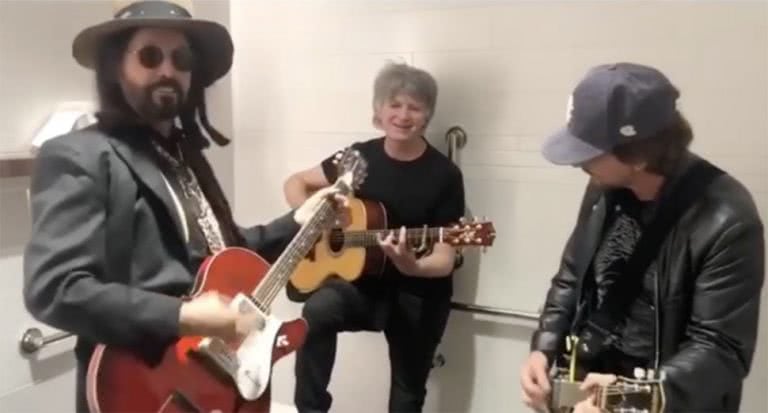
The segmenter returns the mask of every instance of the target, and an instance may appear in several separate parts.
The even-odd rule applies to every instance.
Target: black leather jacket
[[[750,369],[756,344],[761,290],[765,275],[763,226],[750,193],[733,177],[723,174],[712,183],[704,194],[688,209],[669,233],[657,258],[657,275],[653,283],[645,283],[646,293],[654,298],[655,320],[648,320],[656,333],[653,366],[666,372],[665,389],[667,412],[737,412],[740,404],[742,384]],[[606,211],[610,208],[603,190],[590,185],[585,193],[576,226],[567,243],[559,270],[552,279],[538,327],[531,340],[531,350],[542,350],[552,362],[554,355],[562,353],[566,336],[570,333],[575,311],[580,299],[582,282],[601,239]],[[692,155],[686,165],[696,158]]]

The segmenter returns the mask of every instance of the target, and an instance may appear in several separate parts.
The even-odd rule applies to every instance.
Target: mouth
[[[177,93],[176,92],[172,87],[163,86],[155,89],[154,93],[162,97],[170,96],[174,96],[175,97]]]
[[[166,105],[175,105],[179,98],[178,94],[174,88],[165,86],[157,87],[153,92],[153,99],[157,104]]]

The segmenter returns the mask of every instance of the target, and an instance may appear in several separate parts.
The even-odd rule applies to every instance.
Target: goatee
[[[171,120],[178,116],[183,105],[184,95],[180,84],[173,79],[165,78],[145,88],[142,101],[138,109],[142,117],[150,121],[160,121]]]

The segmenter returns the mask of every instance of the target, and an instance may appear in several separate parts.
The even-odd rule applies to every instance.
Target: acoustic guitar
[[[387,228],[387,213],[383,203],[351,197],[349,207],[349,221],[343,228],[338,226],[329,230],[324,231],[317,243],[307,256],[299,263],[290,278],[290,282],[287,288],[289,299],[296,302],[303,302],[329,278],[336,277],[353,282],[364,276],[381,276],[385,268],[386,258],[378,243],[378,236],[384,237],[392,230]],[[487,247],[493,244],[496,234],[492,222],[475,219],[471,221],[463,220],[452,225],[441,227],[406,228],[406,239],[408,244],[418,252],[422,252],[441,242],[458,247]]]
[[[601,412],[612,413],[663,413],[666,405],[663,384],[665,377],[664,372],[651,369],[634,368],[634,378],[618,376],[614,383],[598,387],[595,393],[595,404]],[[548,410],[552,413],[570,413],[578,403],[588,398],[590,394],[580,389],[582,382],[576,379],[578,370],[583,375],[587,372],[579,368],[577,346],[579,336],[565,336],[566,353],[562,355],[567,367],[554,367],[551,379],[552,389],[548,403]]]
[[[595,394],[595,403],[603,412],[612,413],[663,413],[665,408],[665,396],[662,384],[664,379],[663,371],[660,375],[654,371],[637,368],[635,372],[635,378],[617,377],[617,381],[609,385],[599,387]],[[571,412],[575,405],[587,398],[589,394],[580,389],[581,382],[560,377],[552,380],[552,389],[549,408],[552,413],[566,413]]]
[[[87,398],[90,413],[147,412],[169,413],[185,412],[268,413],[270,408],[270,388],[272,368],[275,362],[299,348],[304,343],[308,324],[301,318],[286,322],[271,314],[270,308],[273,301],[286,284],[295,267],[307,253],[324,229],[332,226],[337,215],[328,199],[321,202],[272,266],[258,255],[246,249],[235,247],[226,248],[207,258],[199,270],[191,297],[213,291],[232,297],[231,306],[241,313],[253,317],[255,328],[244,338],[230,342],[214,337],[182,337],[165,346],[152,347],[149,343],[143,349],[129,349],[101,344],[97,346],[91,358],[87,374]],[[334,184],[341,194],[349,195],[358,188],[365,174],[366,163],[357,151],[347,150],[339,160],[344,172]]]

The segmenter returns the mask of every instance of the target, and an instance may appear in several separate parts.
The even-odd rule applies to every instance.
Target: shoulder
[[[360,151],[363,153],[371,153],[377,151],[383,150],[383,137],[378,137],[376,138],[372,138],[365,140],[360,140],[355,142],[350,145],[351,147]]]
[[[73,163],[83,169],[90,171],[97,171],[112,151],[111,147],[108,142],[108,136],[94,127],[89,127],[83,129],[71,132],[51,139],[45,142],[39,149],[37,155],[38,162],[42,167],[56,161],[56,160]]]
[[[762,225],[757,206],[751,193],[739,180],[728,173],[724,173],[715,179],[706,190],[700,204],[700,210],[699,219],[712,220],[713,224],[726,227],[738,224],[743,225]]]
[[[687,216],[687,222],[684,224],[694,251],[718,253],[725,250],[734,251],[741,254],[746,254],[745,249],[752,249],[763,243],[763,223],[751,193],[739,180],[728,173],[724,173],[716,178],[707,188]],[[763,247],[759,247],[761,254]]]
[[[431,144],[428,143],[426,156],[424,158],[428,160],[430,168],[438,172],[442,175],[446,177],[446,179],[452,183],[456,181],[463,181],[463,174],[460,168],[450,159]]]

